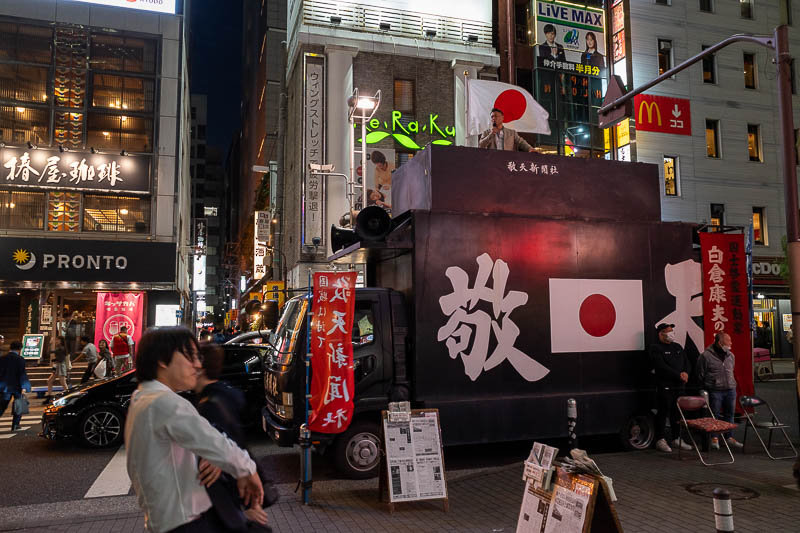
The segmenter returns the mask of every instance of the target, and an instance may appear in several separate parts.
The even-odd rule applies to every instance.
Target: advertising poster
[[[607,67],[604,31],[604,12],[601,8],[579,7],[574,4],[538,0],[536,4],[536,50],[539,59],[592,67],[599,70]]]
[[[395,169],[395,149],[373,148],[368,150],[368,158],[366,170],[366,188],[365,193],[367,205],[378,205],[391,213],[391,208],[392,200],[391,195],[392,173]]]
[[[384,429],[390,502],[447,498],[447,494],[441,450],[438,413],[430,412],[412,412],[410,420],[394,420],[384,419]]]
[[[542,533],[546,525],[550,503],[550,495],[546,492],[540,489],[536,488],[533,481],[529,480],[526,485],[517,525],[516,533]]]
[[[704,336],[706,346],[713,344],[715,334],[725,332],[731,336],[733,352],[735,356],[734,376],[737,382],[737,395],[752,395],[754,391],[752,367],[752,357],[750,325],[749,292],[746,267],[747,261],[743,234],[700,233],[702,263]]]
[[[354,384],[352,333],[354,317],[356,272],[314,272],[313,319],[311,325],[311,354],[312,374],[309,425],[311,431],[323,433],[340,433],[346,430],[352,420]]]
[[[95,331],[94,342],[104,339],[111,345],[112,338],[120,331],[123,326],[127,327],[127,333],[137,345],[143,333],[143,327],[144,293],[140,292],[132,293],[116,293],[98,292],[97,297]]]
[[[21,356],[25,359],[40,359],[43,353],[44,341],[44,335],[40,334],[27,334],[23,336]]]

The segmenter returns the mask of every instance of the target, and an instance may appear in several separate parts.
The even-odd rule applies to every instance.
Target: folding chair
[[[747,431],[748,425],[753,427],[755,433],[765,451],[770,458],[774,460],[796,458],[798,454],[786,431],[790,426],[780,422],[769,404],[764,400],[757,396],[740,396],[739,402],[746,417],[747,421],[745,425],[745,430],[743,442],[746,446]],[[777,457],[773,456],[770,452],[772,439],[772,435],[774,430],[780,430],[793,452],[793,455]],[[769,411],[771,416],[771,420],[754,420],[757,416],[757,409],[760,407],[766,407]],[[766,428],[769,432],[768,444],[765,444],[758,430]],[[753,414],[749,412],[752,408]]]
[[[679,437],[682,438],[684,428],[701,462],[706,466],[710,466],[733,463],[735,459],[725,438],[718,439],[724,444],[731,461],[709,462],[704,458],[693,436],[693,430],[703,434],[706,444],[713,434],[726,432],[736,428],[736,424],[716,419],[705,396],[679,396],[676,402],[681,419]],[[684,413],[697,412],[701,413],[704,408],[709,416],[687,419]],[[681,450],[679,446],[679,459],[681,456]],[[710,458],[710,450],[708,453]]]

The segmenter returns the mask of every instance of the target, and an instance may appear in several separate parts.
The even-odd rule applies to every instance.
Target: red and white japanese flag
[[[632,351],[644,349],[644,330],[642,284],[641,280],[574,279],[549,279],[551,341],[551,353],[611,351]]]
[[[504,116],[504,125],[519,132],[527,132],[545,134],[551,134],[548,121],[549,113],[535,101],[532,95],[520,87],[500,82],[480,80],[468,80],[467,89],[468,96],[467,117],[467,135],[477,135],[491,128],[490,112],[492,108],[500,109]]]

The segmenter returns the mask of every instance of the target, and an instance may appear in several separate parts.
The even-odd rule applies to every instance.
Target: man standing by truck
[[[717,418],[728,422],[733,423],[736,398],[736,380],[734,376],[735,357],[731,350],[731,336],[723,332],[715,334],[714,343],[707,348],[698,361],[698,378],[701,385],[709,394],[710,406]],[[742,449],[743,445],[735,439],[730,431],[724,435],[730,447]],[[717,437],[713,437],[711,443],[712,448],[719,449],[719,442]]]
[[[658,334],[658,341],[652,344],[649,349],[649,355],[654,368],[657,384],[657,411],[655,426],[656,449],[669,454],[672,450],[666,439],[666,421],[669,416],[673,440],[671,445],[678,446],[685,450],[691,450],[690,446],[680,440],[676,400],[683,392],[692,370],[687,356],[684,350],[678,343],[674,342],[675,337],[673,332],[674,324],[661,323],[656,326]]]

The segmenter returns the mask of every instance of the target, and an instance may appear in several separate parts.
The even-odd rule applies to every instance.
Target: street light
[[[350,180],[353,189],[360,189],[355,205],[362,209],[366,202],[364,197],[365,189],[364,181],[366,176],[366,125],[373,117],[379,108],[381,100],[381,91],[379,90],[372,96],[361,96],[355,87],[353,94],[348,98],[347,103],[349,108],[348,119],[350,126]],[[355,153],[361,154],[362,179],[360,184],[355,182]],[[357,120],[361,126],[361,149],[356,151],[355,124]],[[353,206],[351,203],[351,211]]]

